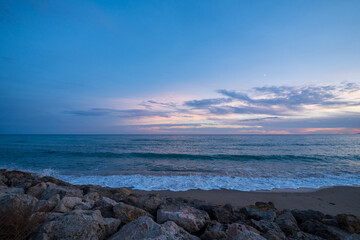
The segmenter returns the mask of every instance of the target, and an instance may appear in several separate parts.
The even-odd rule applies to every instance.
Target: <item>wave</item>
[[[60,151],[44,151],[40,153],[51,155],[65,156],[86,157],[109,158],[133,158],[156,159],[175,159],[198,160],[221,160],[244,161],[249,161],[258,160],[262,161],[269,160],[285,160],[318,161],[322,161],[324,160],[322,156],[310,156],[288,155],[242,155],[220,154],[209,155],[197,154],[189,154],[167,153],[162,153],[140,152],[123,153],[107,152],[82,152]]]
[[[209,190],[218,189],[224,189],[244,191],[269,190],[276,189],[287,189],[310,188],[314,189],[323,187],[338,186],[356,186],[360,185],[360,175],[352,175],[330,176],[318,178],[317,177],[301,178],[269,178],[259,177],[255,178],[224,176],[202,175],[176,176],[133,175],[92,176],[68,176],[62,175],[57,177],[73,184],[91,184],[100,185],[108,187],[129,187],[140,190],[153,191],[159,190],[182,191],[193,189]]]

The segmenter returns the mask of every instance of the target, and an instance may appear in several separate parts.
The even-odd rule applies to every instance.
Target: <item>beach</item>
[[[165,197],[171,197],[173,198],[180,197],[193,200],[196,199],[206,201],[213,204],[218,204],[222,205],[226,204],[230,204],[237,207],[241,207],[253,204],[256,202],[273,202],[277,208],[281,210],[288,209],[297,209],[304,210],[311,209],[323,212],[327,214],[334,215],[341,213],[346,213],[353,214],[360,217],[360,187],[337,186],[333,187],[318,189],[299,189],[295,190],[285,189],[280,189],[269,191],[251,191],[221,190],[210,190],[206,191],[202,190],[192,190],[176,192],[168,191],[138,191],[134,190],[135,193],[144,194],[155,193]]]

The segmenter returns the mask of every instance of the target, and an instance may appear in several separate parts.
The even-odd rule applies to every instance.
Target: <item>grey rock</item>
[[[218,223],[220,222],[214,221],[212,221],[208,223],[204,232],[200,237],[201,239],[206,240],[218,240],[225,239],[227,238],[227,234],[225,232],[226,230],[223,224]]]
[[[245,213],[248,218],[256,220],[261,220],[274,221],[276,214],[275,210],[263,210],[255,208],[249,207],[245,207],[247,208],[242,208],[241,211]]]
[[[55,195],[49,199],[47,200],[40,200],[38,204],[38,210],[36,211],[44,212],[48,212],[53,211],[56,206],[57,206],[60,201],[60,197],[57,193],[57,195]]]
[[[263,236],[268,239],[286,239],[286,236],[277,223],[263,220],[257,221],[253,219],[251,219],[251,225],[261,232],[262,232]]]
[[[303,232],[297,232],[287,238],[290,240],[322,240],[324,239],[318,236]]]
[[[277,217],[275,221],[286,235],[291,235],[295,233],[300,231],[299,227],[298,227],[296,219],[294,217],[290,211],[285,211]]]
[[[326,225],[318,221],[314,220],[309,220],[307,221],[306,221],[300,225],[301,229],[305,232],[319,236],[325,239],[340,240],[341,240],[350,235],[349,233],[345,232],[345,231],[335,227]]]
[[[119,203],[113,207],[113,211],[116,217],[120,219],[122,223],[128,223],[133,221],[142,216],[145,216],[152,217],[149,213],[139,208],[123,203]]]
[[[320,221],[324,218],[324,214],[318,211],[310,210],[298,210],[296,209],[291,211],[292,215],[294,216],[298,223],[299,224],[300,224],[306,221],[311,219],[315,220]]]
[[[155,215],[160,205],[165,204],[165,199],[164,199],[158,194],[150,194],[148,195],[143,195],[138,198],[135,204],[135,206],[145,210],[154,215]]]
[[[167,222],[161,225],[156,223],[150,218],[146,216],[143,216],[138,218],[134,221],[124,226],[115,234],[108,240],[138,240],[142,239],[153,240],[198,240],[199,238],[195,236],[191,235],[183,229],[175,224],[174,222]]]
[[[70,212],[56,217],[46,223],[42,226],[38,235],[36,239],[49,239],[66,240],[70,239],[85,240],[89,239],[94,240],[101,240],[113,234],[117,229],[120,224],[120,220],[116,219],[109,219],[107,220],[102,217],[100,211],[89,211],[75,210]]]
[[[95,202],[94,209],[96,209],[100,210],[103,217],[114,217],[113,207],[118,204],[117,202],[109,198],[105,197],[101,197],[98,201]]]
[[[360,233],[360,220],[355,216],[351,214],[340,214],[336,216],[336,219],[340,227],[350,233]]]
[[[59,194],[61,198],[66,197],[79,197],[79,198],[83,197],[83,192],[79,189],[73,187],[61,186],[49,186],[49,187],[45,189],[42,193],[40,197],[40,199],[45,200],[49,199],[53,196],[57,194]]]
[[[236,223],[232,223],[234,224],[229,224],[227,230],[226,229],[227,239],[232,240],[265,240],[265,238],[260,235],[259,231],[252,227],[247,225]]]
[[[68,212],[74,209],[75,205],[81,203],[82,203],[82,199],[78,197],[65,197],[61,199],[61,200],[57,205],[54,210],[55,212],[64,213]]]
[[[42,182],[36,185],[31,187],[27,190],[26,194],[31,195],[38,198],[47,187],[46,183]]]
[[[198,232],[203,229],[208,221],[210,221],[210,218],[207,212],[185,205],[181,204],[176,204],[178,205],[172,204],[174,205],[165,205],[161,206],[157,212],[157,223],[163,223],[167,221],[174,221],[178,225],[183,228],[190,233],[194,233]]]

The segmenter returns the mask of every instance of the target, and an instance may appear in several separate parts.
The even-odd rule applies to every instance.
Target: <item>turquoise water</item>
[[[114,187],[131,187],[144,190],[171,190],[176,191],[192,189],[209,189],[268,190],[276,188],[314,188],[337,185],[360,185],[360,135],[0,135],[0,167],[4,168],[31,171],[46,175],[51,175],[76,184],[96,184]]]

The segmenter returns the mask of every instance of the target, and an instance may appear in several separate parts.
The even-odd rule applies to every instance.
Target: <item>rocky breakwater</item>
[[[136,195],[131,190],[124,188],[109,188],[91,185],[79,186],[70,184],[51,177],[43,177],[24,172],[0,170],[0,239],[31,239],[35,240],[64,239],[109,239],[113,240],[142,239],[155,239],[159,240],[172,239],[198,239],[261,240],[265,239],[280,240],[284,239],[299,240],[342,239],[351,240],[360,239],[360,220],[355,216],[348,214],[340,214],[336,216],[330,216],[314,210],[286,210],[278,211],[272,203],[258,202],[254,205],[240,208],[234,208],[230,205],[218,206],[201,201],[178,198],[163,198],[156,194]]]

